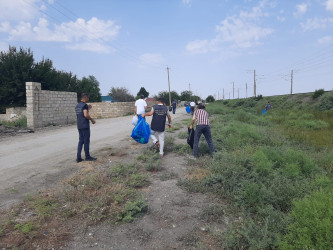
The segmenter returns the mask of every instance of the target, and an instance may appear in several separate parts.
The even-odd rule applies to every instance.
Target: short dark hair
[[[144,95],[140,95],[140,98],[143,99],[144,99]]]
[[[198,109],[205,109],[205,105],[201,103],[199,104],[198,105]]]
[[[87,98],[85,97],[89,98],[89,94],[85,93],[82,93],[81,96],[81,98]]]
[[[157,101],[165,104],[166,103],[164,98],[158,98]]]

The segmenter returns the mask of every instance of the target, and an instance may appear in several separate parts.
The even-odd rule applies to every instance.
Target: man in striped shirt
[[[194,113],[192,120],[192,124],[191,124],[190,128],[191,130],[196,119],[197,123],[195,132],[194,136],[193,155],[196,159],[198,155],[198,151],[199,141],[201,136],[203,133],[210,149],[211,156],[214,156],[213,155],[215,151],[212,139],[210,127],[209,117],[208,113],[205,109],[205,107],[203,104],[199,104],[197,109]]]

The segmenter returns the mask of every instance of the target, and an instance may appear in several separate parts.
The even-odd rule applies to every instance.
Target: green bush
[[[312,99],[315,99],[321,96],[325,93],[324,89],[318,89],[320,90],[315,90],[315,91],[312,96]]]
[[[333,245],[333,193],[332,189],[315,192],[303,199],[294,202],[294,207],[291,213],[294,222],[288,226],[288,231],[280,243],[280,249],[331,249]]]
[[[320,97],[317,105],[317,109],[322,111],[327,110],[332,110],[333,108],[333,92],[329,92],[324,94]]]
[[[131,222],[136,218],[145,213],[148,211],[148,207],[147,203],[143,200],[139,200],[137,201],[127,201],[124,208],[117,216],[117,220],[126,223]]]
[[[17,127],[26,128],[27,126],[27,120],[26,116],[23,116],[13,121],[1,121],[2,124],[10,127]]]

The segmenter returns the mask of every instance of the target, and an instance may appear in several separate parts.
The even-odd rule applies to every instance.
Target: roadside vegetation
[[[188,162],[196,168],[191,170],[187,179],[179,181],[179,185],[191,192],[209,193],[226,202],[236,219],[226,232],[210,232],[219,239],[221,248],[242,249],[329,249],[333,244],[333,93],[324,93],[320,92],[315,95],[307,94],[301,95],[219,101],[207,105],[208,112],[212,115],[211,124],[213,138],[217,152],[212,160],[204,155],[209,155],[209,148],[201,147],[201,159]],[[262,111],[268,100],[274,108],[262,116]],[[209,216],[215,216],[214,221],[218,220],[221,209],[213,208]],[[180,147],[174,146],[176,153]]]
[[[42,192],[36,195],[27,195],[24,202],[12,208],[10,213],[0,214],[0,246],[13,249],[32,249],[36,248],[43,249],[59,248],[64,247],[64,243],[73,237],[72,233],[79,228],[83,229],[89,226],[104,222],[114,225],[131,222],[148,211],[148,206],[141,193],[140,189],[149,185],[150,181],[150,177],[145,170],[143,164],[127,163],[118,163],[112,165],[96,168],[88,165],[71,177],[63,182],[62,189]],[[152,161],[148,156],[147,161]]]
[[[13,121],[0,121],[2,125],[8,126],[9,127],[13,127],[26,128],[27,126],[27,119],[24,115],[23,117],[21,117]]]

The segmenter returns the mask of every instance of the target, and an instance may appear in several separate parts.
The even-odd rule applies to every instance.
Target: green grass
[[[26,128],[27,126],[27,118],[24,116],[21,117],[13,121],[1,121],[2,124],[10,127],[17,127]]]
[[[66,237],[70,237],[70,228],[72,228],[72,223],[79,221],[85,226],[93,225],[105,221],[113,224],[126,223],[131,222],[148,211],[148,206],[140,192],[140,188],[148,186],[151,181],[146,171],[140,164],[133,163],[125,164],[120,162],[109,168],[85,168],[71,176],[57,192],[42,193],[35,195],[27,195],[23,203],[14,207],[6,217],[1,217],[0,224],[0,232],[1,240],[6,239],[6,240],[16,238],[22,240],[13,243],[13,247],[19,247],[23,249],[30,249],[40,238],[35,239],[34,237],[47,231],[54,228],[52,232],[52,237],[47,240],[57,244],[57,238],[64,240],[64,232],[66,232]],[[21,218],[25,218],[27,211],[35,216],[26,217],[26,219],[23,223]]]
[[[263,249],[282,248],[294,249],[299,244],[301,248],[320,249],[326,249],[332,243],[327,240],[330,236],[331,228],[327,221],[332,221],[331,214],[330,193],[325,193],[320,190],[333,190],[333,111],[318,111],[317,104],[322,97],[314,99],[308,94],[295,96],[283,96],[266,98],[220,101],[207,105],[207,109],[211,116],[211,127],[214,144],[217,151],[213,160],[206,159],[205,163],[189,163],[197,169],[197,173],[192,169],[187,179],[179,180],[178,184],[190,192],[209,192],[223,200],[227,200],[234,214],[243,219],[232,224],[227,231],[220,236],[221,248]],[[212,216],[212,220],[218,220],[223,218],[223,210],[213,207],[204,210],[206,220]],[[268,100],[274,108],[264,115],[260,114]],[[172,145],[174,150],[183,152],[182,145]],[[302,217],[308,212],[310,216]],[[293,243],[293,239],[297,240],[297,244]],[[313,210],[306,208],[313,206]],[[327,105],[327,96],[325,100]]]

